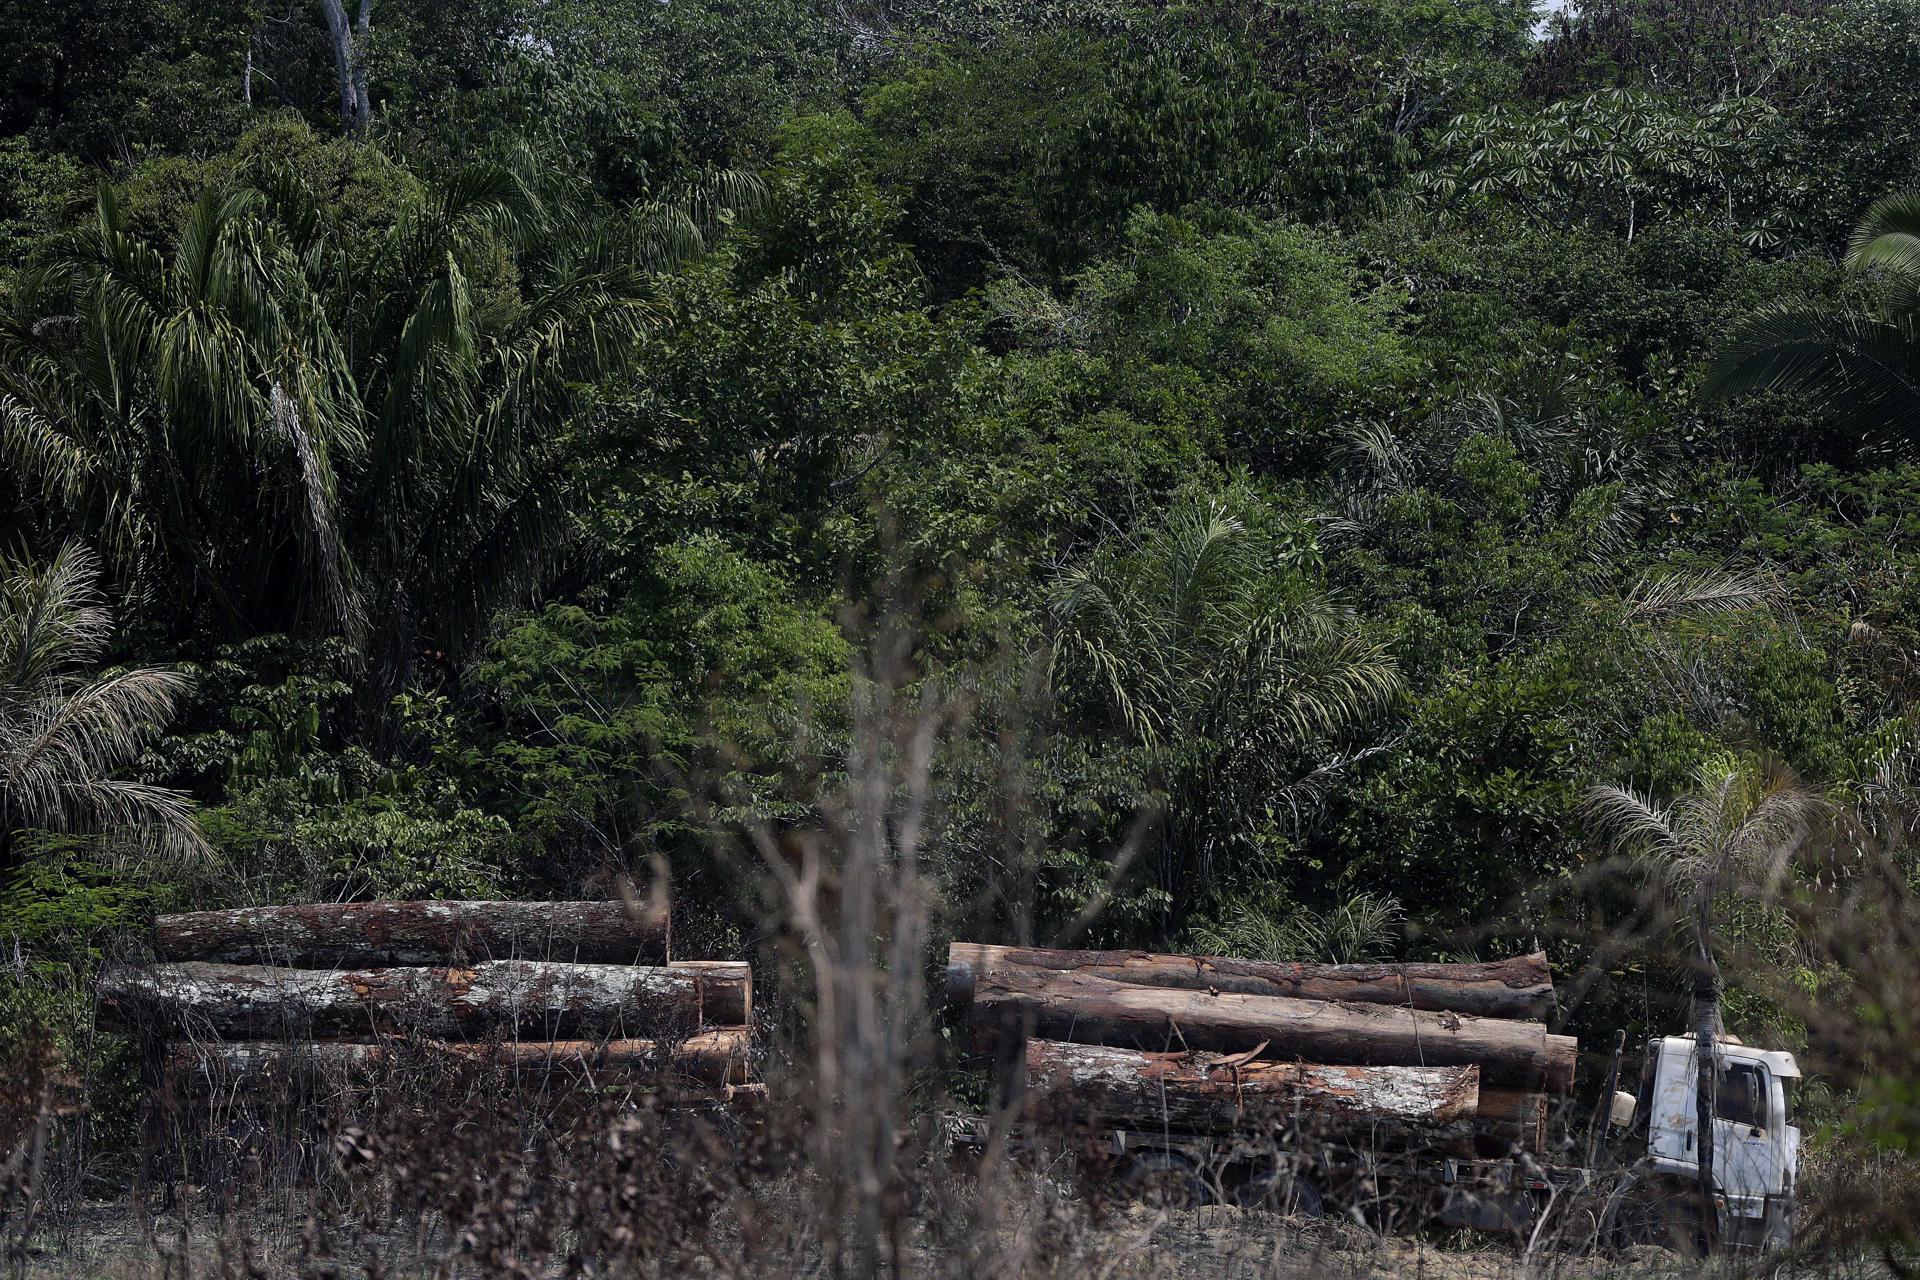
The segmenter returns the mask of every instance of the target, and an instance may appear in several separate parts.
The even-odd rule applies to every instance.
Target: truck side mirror
[[[1630,1128],[1637,1106],[1637,1099],[1634,1094],[1624,1091],[1615,1091],[1610,1104],[1609,1121],[1612,1126],[1618,1128]]]

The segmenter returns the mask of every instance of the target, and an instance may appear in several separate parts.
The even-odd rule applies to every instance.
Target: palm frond
[[[61,787],[57,805],[41,819],[41,828],[64,833],[104,835],[109,850],[134,849],[162,862],[182,863],[207,859],[213,853],[193,815],[193,805],[186,796],[166,788],[128,780],[94,777],[69,778]]]
[[[364,604],[351,582],[352,570],[343,544],[336,507],[337,500],[334,479],[321,448],[307,428],[299,407],[278,381],[270,389],[270,416],[282,439],[291,463],[289,481],[293,496],[292,522],[324,622],[356,646],[364,640],[366,622]]]
[[[43,567],[20,561],[0,563],[0,676],[14,696],[47,683],[63,668],[92,663],[104,648],[111,631],[111,619],[93,584],[99,568],[92,554],[78,544],[67,544]]]
[[[1758,569],[1703,569],[1651,572],[1643,576],[1627,596],[1626,618],[1630,621],[1663,621],[1775,608],[1785,601],[1787,594],[1784,584],[1774,574]]]
[[[1247,902],[1234,903],[1222,916],[1195,926],[1191,946],[1200,953],[1279,962],[1349,964],[1377,961],[1389,956],[1406,915],[1402,906],[1394,897],[1361,891],[1320,912],[1298,906],[1282,913]]]
[[[1880,400],[1894,405],[1917,394],[1908,362],[1900,357],[1908,335],[1891,322],[1872,315],[1831,309],[1804,302],[1778,301],[1761,306],[1737,330],[1726,348],[1709,367],[1705,390],[1711,396],[1724,397],[1764,390],[1798,390],[1836,407],[1869,406]]]
[[[189,801],[178,793],[112,776],[148,746],[165,725],[188,682],[180,673],[153,669],[126,670],[88,678],[82,673],[95,662],[108,637],[111,622],[94,589],[97,562],[81,547],[69,544],[44,567],[11,562],[0,567],[0,813],[11,827],[97,834],[132,839],[146,850],[167,855],[206,852],[206,844],[191,821]]]
[[[1681,845],[1674,830],[1672,811],[1655,803],[1651,796],[1620,786],[1602,785],[1588,789],[1579,810],[1587,825],[1598,834],[1609,851],[1619,855],[1639,857],[1669,857],[1677,855]]]
[[[1849,267],[1858,270],[1877,270],[1910,280],[1909,289],[1920,282],[1920,190],[1889,193],[1875,202],[1851,234],[1846,262]]]

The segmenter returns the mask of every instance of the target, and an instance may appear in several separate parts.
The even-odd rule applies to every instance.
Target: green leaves
[[[373,665],[377,708],[406,682],[422,650],[464,653],[500,603],[520,598],[544,573],[566,531],[558,500],[588,439],[581,420],[593,387],[629,365],[654,314],[648,304],[651,274],[707,247],[706,235],[760,193],[753,180],[723,174],[632,211],[596,207],[521,151],[501,162],[471,165],[403,196],[379,233],[354,236],[303,171],[263,162],[256,185],[211,186],[193,207],[164,255],[131,230],[113,190],[103,186],[95,226],[29,282],[0,341],[0,443],[42,490],[70,495],[69,528],[101,540],[122,580],[170,601],[181,622],[234,635],[258,628],[344,636]]]
[[[1880,291],[1865,302],[1825,303],[1803,298],[1764,304],[1739,324],[1709,371],[1708,391],[1722,398],[1778,388],[1803,393],[1853,430],[1864,444],[1911,452],[1920,446],[1920,195],[1896,192],[1877,201],[1853,232],[1847,263],[1851,271],[1870,278]]]
[[[1383,647],[1367,639],[1358,622],[1302,576],[1284,569],[1271,535],[1255,531],[1221,503],[1187,499],[1135,542],[1110,542],[1085,564],[1062,571],[1051,588],[1052,681],[1070,715],[1110,716],[1139,750],[1143,775],[1168,793],[1160,880],[1183,910],[1207,892],[1186,873],[1212,874],[1214,857],[1247,839],[1249,818],[1300,763],[1386,707],[1400,687],[1398,671]]]
[[[188,681],[178,672],[150,669],[99,670],[112,622],[96,591],[97,561],[81,547],[70,543],[44,565],[0,558],[0,851],[6,848],[16,831],[42,830],[104,838],[110,850],[119,844],[164,859],[193,858],[208,851],[184,795],[119,776],[165,728]]]
[[[1448,205],[1510,201],[1538,217],[1599,220],[1632,239],[1642,227],[1660,216],[1700,216],[1733,222],[1753,202],[1766,157],[1763,145],[1776,114],[1759,98],[1729,98],[1701,107],[1634,89],[1609,89],[1528,112],[1501,105],[1480,113],[1457,115],[1437,138],[1442,160],[1421,179],[1429,194]]]
[[[505,627],[471,671],[476,690],[505,730],[483,734],[468,768],[524,830],[540,835],[556,854],[599,867],[660,851],[704,856],[698,838],[685,848],[680,838],[709,787],[766,816],[787,816],[798,801],[776,782],[780,769],[804,767],[797,755],[821,747],[846,712],[850,650],[832,622],[802,600],[781,577],[712,538],[693,538],[660,549],[645,577],[609,612],[556,604]]]

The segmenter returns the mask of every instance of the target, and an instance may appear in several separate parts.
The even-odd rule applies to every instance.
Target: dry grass
[[[427,1078],[411,1063],[384,1080],[266,1102],[235,1098],[158,1115],[143,1177],[129,1175],[130,1193],[105,1201],[46,1196],[15,1259],[15,1276],[177,1280],[255,1276],[461,1278],[747,1276],[1110,1277],[1114,1280],[1415,1276],[1449,1280],[1777,1274],[1842,1278],[1886,1274],[1872,1259],[1847,1257],[1826,1231],[1819,1253],[1783,1261],[1731,1255],[1704,1265],[1652,1247],[1599,1253],[1570,1237],[1535,1241],[1418,1227],[1404,1202],[1310,1220],[1227,1206],[1163,1208],[1120,1193],[1094,1166],[1058,1156],[1009,1162],[919,1139],[937,1126],[903,1128],[890,1184],[864,1188],[848,1178],[848,1165],[822,1171],[816,1109],[803,1098],[779,1101],[756,1114],[674,1112],[645,1092],[554,1093],[479,1065]],[[871,1191],[880,1240],[899,1243],[861,1258],[845,1247],[864,1220],[848,1196]],[[49,1168],[77,1156],[73,1121],[49,1121],[45,1151]],[[11,1242],[24,1224],[16,1213],[7,1222]]]

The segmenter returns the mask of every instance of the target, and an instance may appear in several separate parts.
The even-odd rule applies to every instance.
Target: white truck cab
[[[1802,1075],[1791,1053],[1748,1048],[1733,1037],[1722,1037],[1710,1047],[1716,1066],[1713,1142],[1719,1239],[1731,1244],[1783,1246],[1791,1237],[1801,1136],[1791,1122],[1792,1084]],[[1677,1192],[1698,1182],[1697,1076],[1699,1047],[1691,1034],[1649,1041],[1639,1098],[1632,1100],[1630,1124],[1635,1136],[1645,1134],[1647,1163],[1656,1180],[1670,1180]]]

